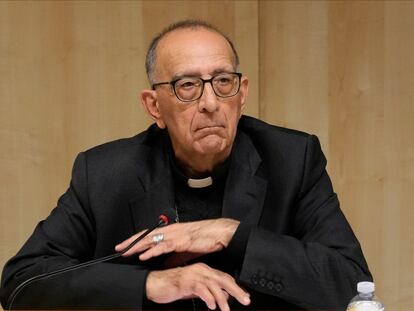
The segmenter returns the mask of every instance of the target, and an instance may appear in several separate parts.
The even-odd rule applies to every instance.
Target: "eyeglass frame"
[[[214,93],[217,97],[224,98],[229,98],[234,96],[238,94],[240,90],[241,84],[242,73],[238,72],[223,72],[212,76],[210,79],[204,79],[200,77],[196,78],[202,81],[202,86],[200,94],[197,98],[189,100],[184,100],[180,98],[177,94],[175,87],[175,84],[179,81],[186,77],[182,77],[169,81],[165,82],[161,82],[152,84],[152,90],[155,90],[155,87],[161,85],[167,85],[167,84],[171,85],[175,95],[177,99],[183,102],[192,102],[197,100],[201,98],[204,92],[204,88],[206,83],[210,83],[211,86]],[[238,82],[239,82],[237,90],[234,95],[226,96],[222,96],[217,94],[212,82],[214,78],[223,74],[235,74],[238,78]]]

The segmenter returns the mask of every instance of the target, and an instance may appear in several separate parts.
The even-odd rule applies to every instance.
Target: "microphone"
[[[41,274],[28,279],[15,288],[8,300],[8,310],[11,310],[15,300],[20,292],[27,286],[37,281],[67,272],[76,270],[81,268],[91,266],[100,263],[106,262],[120,257],[129,250],[140,241],[153,231],[159,227],[168,225],[169,221],[168,217],[163,214],[159,216],[159,220],[157,224],[150,228],[146,230],[140,235],[124,249],[121,252],[95,259],[72,266],[63,268],[53,271]]]

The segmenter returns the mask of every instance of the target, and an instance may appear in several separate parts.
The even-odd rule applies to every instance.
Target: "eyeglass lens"
[[[174,86],[175,92],[177,96],[180,100],[189,101],[197,99],[201,97],[203,91],[204,81],[199,78],[183,78],[177,81]],[[216,95],[220,97],[229,97],[233,96],[238,93],[239,85],[239,76],[235,74],[221,74],[216,76],[212,78],[211,84]]]

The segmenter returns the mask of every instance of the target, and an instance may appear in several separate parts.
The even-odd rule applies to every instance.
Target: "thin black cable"
[[[121,252],[95,259],[72,266],[67,267],[59,269],[58,270],[41,274],[28,279],[15,288],[8,300],[8,310],[12,310],[12,307],[17,296],[25,287],[41,279],[46,279],[50,277],[54,276],[70,271],[76,270],[81,268],[90,266],[95,264],[109,261],[116,258],[120,257],[129,250],[136,244],[154,230],[160,226],[168,224],[168,218],[162,214],[158,223],[145,231],[132,242],[124,249]]]

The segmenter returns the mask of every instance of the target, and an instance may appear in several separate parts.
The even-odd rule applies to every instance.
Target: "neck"
[[[208,155],[196,157],[182,157],[179,155],[175,154],[176,159],[178,164],[183,171],[186,176],[190,178],[195,178],[197,179],[206,177],[211,176],[212,172],[220,166],[229,156],[230,152],[228,152],[220,156],[216,154],[217,155]]]

